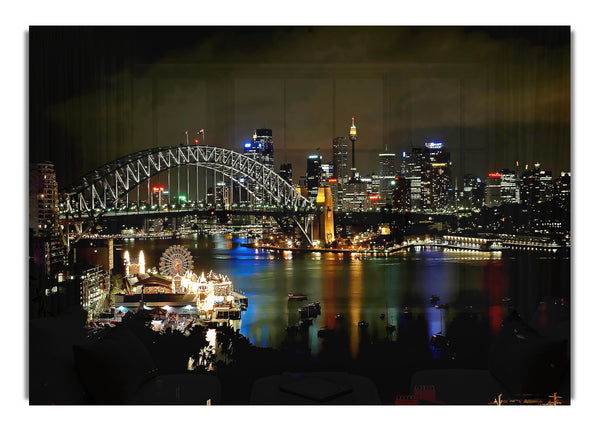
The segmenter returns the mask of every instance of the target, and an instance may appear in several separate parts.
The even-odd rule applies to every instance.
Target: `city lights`
[[[29,229],[25,311],[29,318],[30,404],[183,404],[188,405],[361,404],[527,404],[570,403],[573,371],[572,332],[572,208],[570,116],[572,31],[569,26],[448,28],[442,27],[287,27],[117,28],[31,26],[28,33],[29,66]],[[88,351],[108,353],[115,361],[87,361]],[[126,370],[133,384],[125,388],[115,380]],[[132,54],[130,40],[148,47]],[[127,333],[127,347],[116,339]]]

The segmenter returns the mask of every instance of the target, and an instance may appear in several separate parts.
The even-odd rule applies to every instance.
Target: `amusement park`
[[[125,273],[123,280],[125,293],[115,294],[113,301],[114,306],[99,320],[106,322],[120,322],[127,313],[134,313],[141,309],[147,310],[153,317],[152,326],[154,330],[164,330],[167,326],[182,332],[197,323],[213,327],[226,324],[231,320],[240,320],[242,311],[247,308],[248,302],[246,297],[234,289],[232,282],[227,275],[214,273],[211,269],[208,273],[195,274],[193,259],[190,251],[180,245],[173,245],[166,249],[160,259],[159,268],[146,268],[144,254],[141,250],[137,261],[130,258],[129,252],[125,251],[123,257]]]

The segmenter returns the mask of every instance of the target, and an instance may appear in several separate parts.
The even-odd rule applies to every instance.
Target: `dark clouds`
[[[487,28],[371,27],[256,28],[252,27],[66,28],[32,28],[30,32],[30,160],[53,159],[61,181],[68,182],[100,164],[133,151],[157,145],[178,144],[185,129],[206,128],[208,143],[238,150],[254,128],[273,127],[277,162],[292,161],[296,180],[305,168],[305,155],[319,147],[326,160],[330,158],[332,137],[347,133],[351,116],[356,116],[359,130],[358,167],[363,173],[376,170],[377,153],[386,147],[399,153],[409,145],[421,145],[428,140],[443,140],[451,151],[456,174],[471,172],[482,175],[490,169],[513,166],[515,160],[532,163],[537,160],[553,171],[570,170],[570,35],[568,27]]]

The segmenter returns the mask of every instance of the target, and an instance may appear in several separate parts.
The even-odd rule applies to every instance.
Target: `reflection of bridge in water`
[[[250,157],[227,149],[202,145],[182,145],[178,146],[153,148],[128,155],[103,165],[84,175],[61,193],[60,216],[66,229],[65,242],[76,241],[104,217],[181,215],[190,214],[199,216],[252,215],[273,217],[286,232],[299,232],[301,239],[310,244],[312,240],[309,228],[317,211],[312,203],[279,175]],[[75,228],[75,234],[70,233],[71,225]]]

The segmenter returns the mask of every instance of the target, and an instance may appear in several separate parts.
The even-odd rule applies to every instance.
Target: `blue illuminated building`
[[[251,140],[244,143],[243,150],[244,155],[248,156],[272,170],[274,166],[274,151],[273,144],[272,129],[256,129]]]

